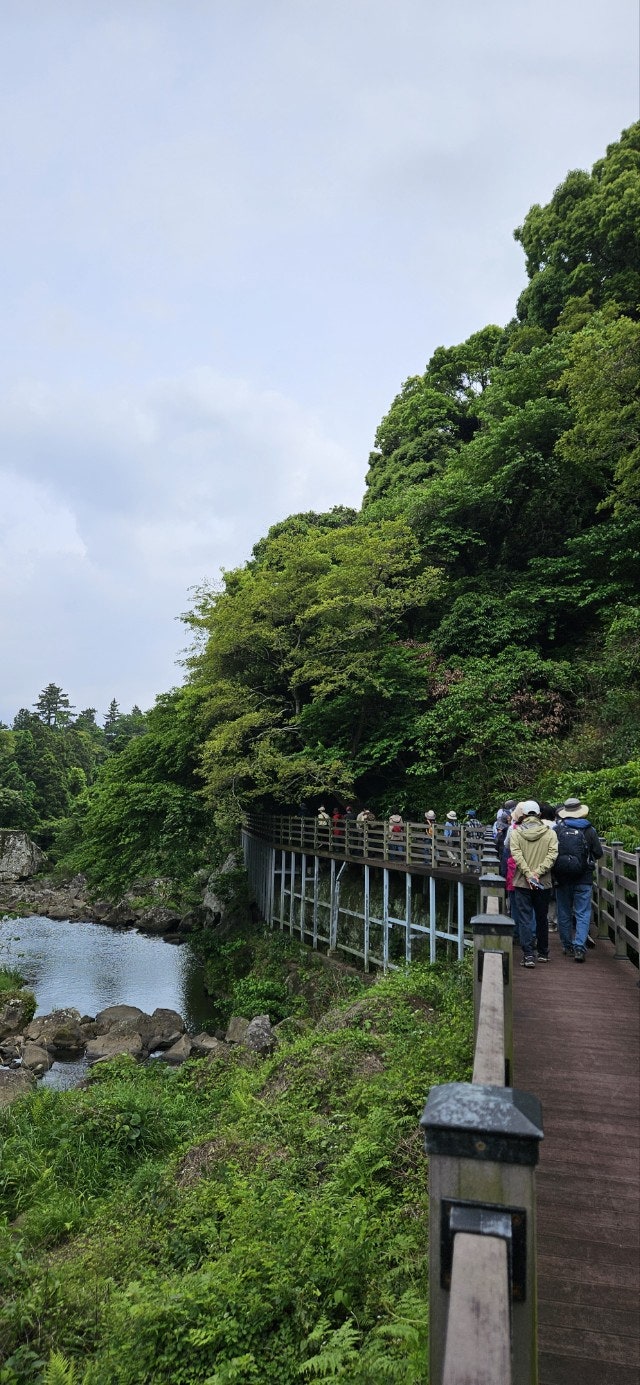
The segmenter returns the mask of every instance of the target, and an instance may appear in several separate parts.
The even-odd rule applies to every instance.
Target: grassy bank
[[[414,967],[359,990],[321,1015],[264,1062],[235,1051],[229,1062],[190,1062],[176,1073],[157,1063],[140,1069],[127,1058],[97,1067],[88,1089],[62,1093],[41,1089],[1,1115],[4,1150],[0,1190],[5,1218],[2,1247],[1,1385],[41,1380],[52,1350],[61,1352],[75,1370],[50,1374],[53,1381],[186,1383],[325,1381],[412,1382],[426,1379],[425,1245],[427,1206],[426,1164],[416,1124],[430,1084],[467,1076],[470,1050],[470,1008],[466,968]]]

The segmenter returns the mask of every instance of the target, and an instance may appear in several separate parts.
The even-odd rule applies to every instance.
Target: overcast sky
[[[634,0],[267,0],[0,0],[0,282],[0,623],[2,642],[0,717],[9,720],[51,680],[64,686],[76,706],[143,705],[182,678],[175,661],[186,640],[177,616],[189,606],[189,588],[245,560],[268,525],[296,510],[360,503],[368,455],[377,425],[406,377],[421,372],[436,345],[456,343],[489,322],[506,323],[525,280],[523,255],[511,236],[533,202],[545,202],[570,168],[588,168],[638,115],[638,0]]]

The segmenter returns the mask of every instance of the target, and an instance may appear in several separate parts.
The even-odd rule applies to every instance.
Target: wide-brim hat
[[[400,814],[391,814],[388,821],[395,824],[402,823],[403,820]]]
[[[563,805],[558,811],[558,815],[561,819],[570,818],[584,818],[588,817],[589,809],[585,803],[581,803],[579,799],[572,798],[565,801]]]
[[[447,812],[446,816],[447,820],[454,821],[452,820],[457,820],[457,814],[454,810],[450,810],[452,811]]]
[[[425,818],[431,820],[435,820],[436,814],[434,810],[429,810],[425,812]]]

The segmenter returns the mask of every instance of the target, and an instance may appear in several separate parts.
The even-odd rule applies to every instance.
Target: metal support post
[[[405,959],[407,963],[411,962],[411,931],[412,909],[412,881],[411,872],[407,869],[405,880],[405,911],[406,925],[405,948]]]
[[[364,865],[364,938],[363,942],[364,964],[364,971],[369,972],[370,929],[370,869],[369,865]]]
[[[286,864],[286,853],[284,849],[281,852],[281,869],[280,892],[280,916],[279,918],[280,930],[284,931],[285,886]]]
[[[306,909],[306,869],[307,857],[304,851],[301,860],[301,888],[300,911],[300,940],[304,943],[306,918],[305,917]]]
[[[389,953],[389,869],[385,866],[383,870],[383,969],[386,974],[388,969]]]
[[[458,881],[457,890],[457,916],[458,938],[458,960],[462,960],[464,956],[464,885]]]
[[[317,855],[314,858],[313,893],[313,948],[317,950],[318,940],[318,925],[319,903],[319,871],[320,861]]]
[[[335,896],[336,872],[336,863],[333,857],[330,862],[330,898],[329,921],[329,946],[328,950],[330,954],[333,950],[333,944],[334,928],[333,924],[334,918]]]
[[[434,876],[429,877],[429,926],[430,948],[430,963],[433,964],[436,960],[436,935],[437,919],[436,896],[436,880]]]
[[[295,891],[296,869],[296,855],[293,849],[290,853],[290,897],[289,920],[289,927],[290,937],[293,937],[295,918]]]

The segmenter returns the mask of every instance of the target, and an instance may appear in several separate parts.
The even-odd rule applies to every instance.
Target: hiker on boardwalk
[[[358,813],[356,819],[356,825],[358,832],[359,841],[357,854],[367,856],[369,847],[368,832],[369,826],[375,822],[375,815],[369,808],[363,808]]]
[[[540,815],[540,807],[537,801],[527,800],[513,810],[514,819],[521,815],[521,823],[511,830],[509,839],[510,851],[516,863],[514,878],[513,903],[520,944],[523,952],[522,966],[529,968],[535,967],[536,961],[534,948],[537,942],[539,962],[549,962],[548,937],[543,924],[537,937],[538,918],[542,921],[546,918],[552,885],[551,870],[558,854],[558,839],[553,829],[543,824]]]
[[[444,830],[444,836],[447,860],[450,865],[460,865],[460,825],[458,821],[457,812],[454,810],[449,810],[446,815]],[[457,851],[452,849],[457,846]]]
[[[389,856],[401,856],[404,854],[404,822],[402,816],[396,812],[390,815],[388,822],[389,842]]]
[[[321,805],[318,810],[317,814],[318,834],[318,838],[320,842],[330,843],[331,831],[331,818],[325,806]]]
[[[592,895],[593,865],[604,853],[598,836],[588,818],[588,806],[576,798],[568,798],[558,812],[558,822],[555,829],[558,845],[558,852],[553,871],[555,881],[558,930],[564,954],[581,963],[585,961],[586,951],[592,912]],[[575,941],[572,935],[575,914]]]
[[[436,812],[432,809],[425,811],[424,818],[425,834],[423,855],[425,864],[433,866],[435,862]]]

